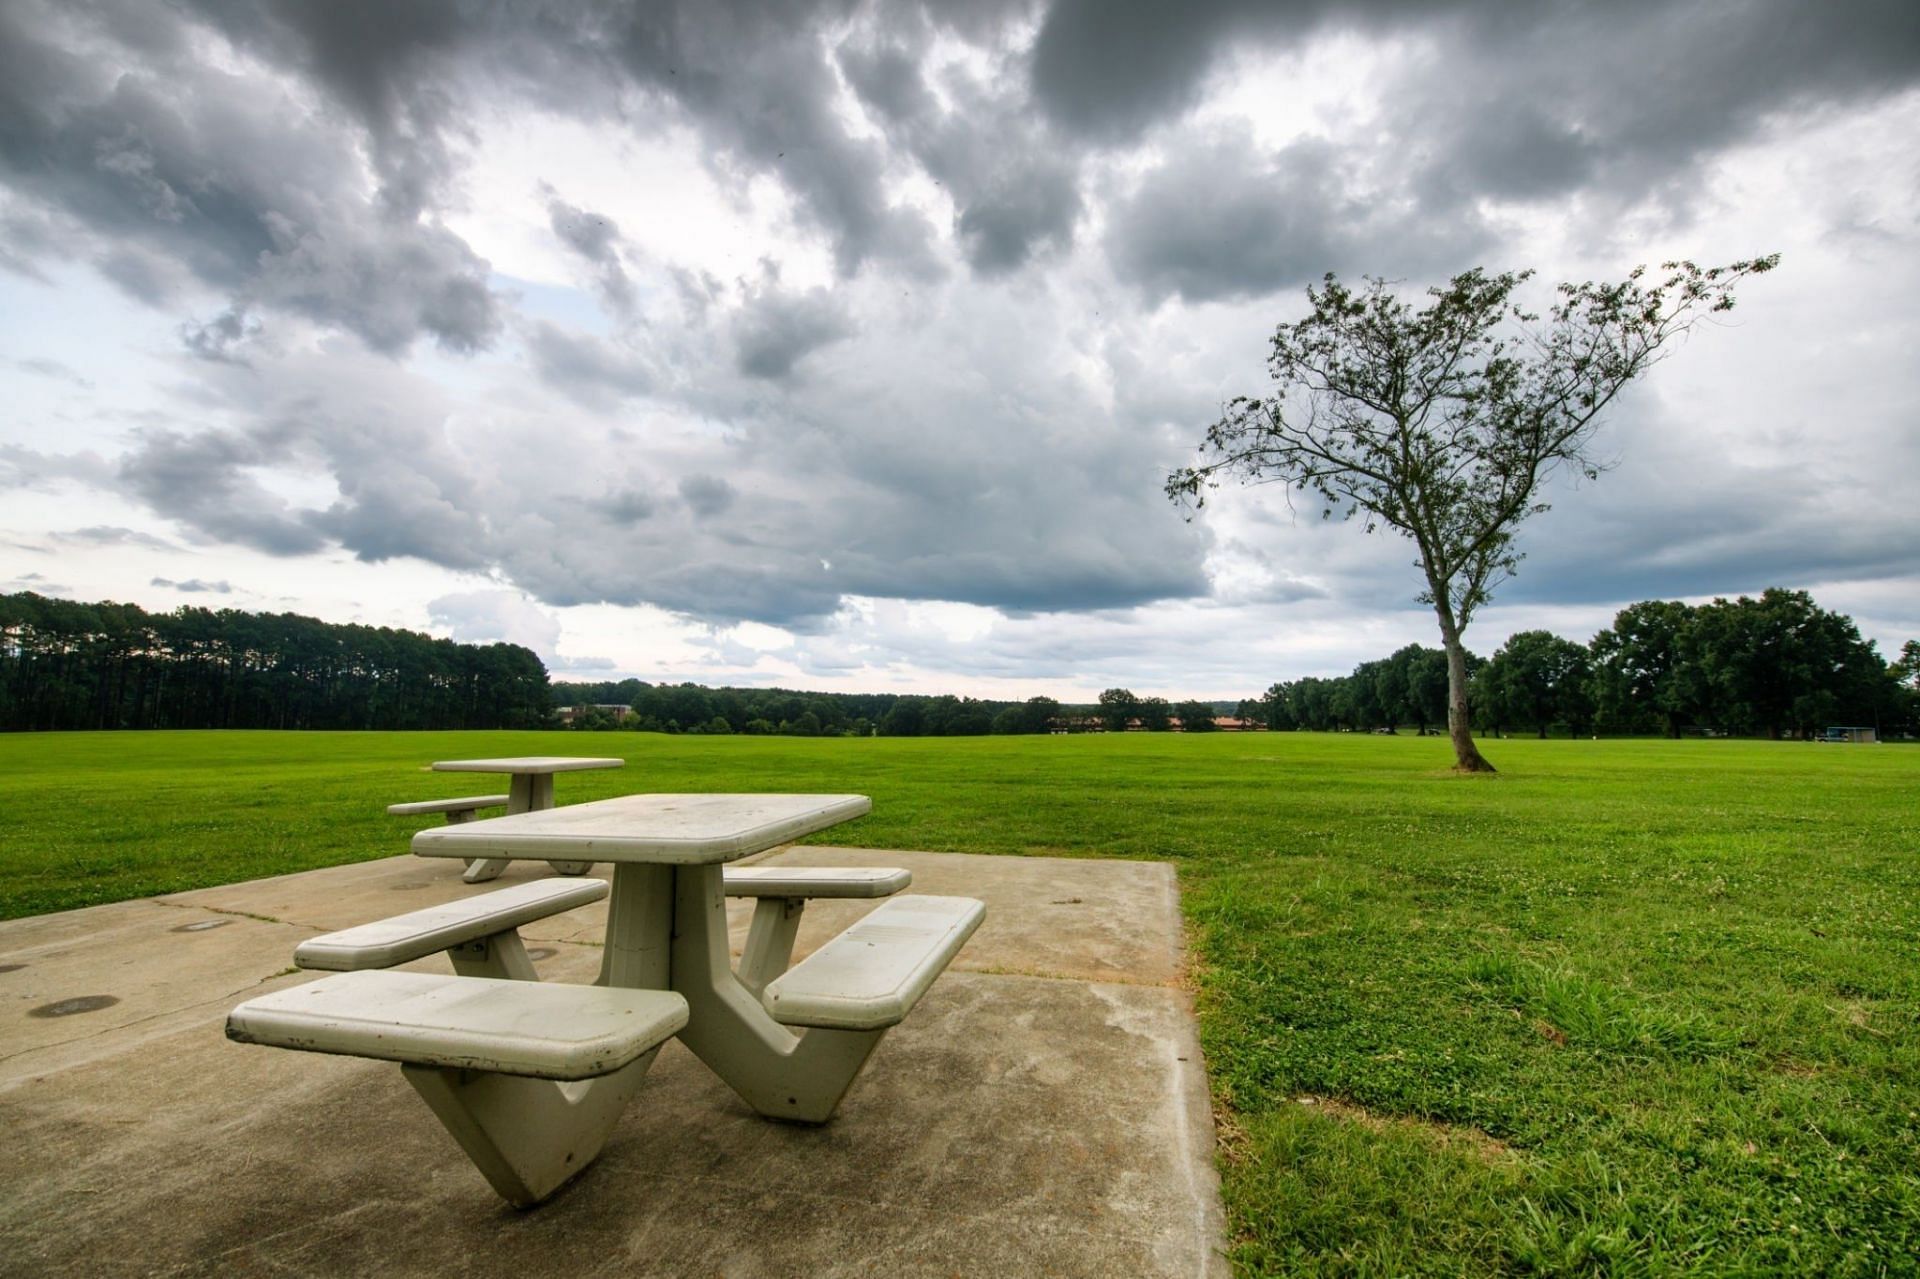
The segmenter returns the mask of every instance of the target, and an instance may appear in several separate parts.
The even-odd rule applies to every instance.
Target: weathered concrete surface
[[[552,872],[518,864],[492,885],[461,885],[457,865],[405,857],[0,925],[0,1256],[0,1274],[276,1274],[677,1275],[1200,1275],[1224,1272],[1208,1098],[1181,972],[1172,868],[1153,864],[804,848],[772,855],[788,865],[907,865],[920,892],[973,894],[988,902],[988,921],[910,1019],[887,1037],[831,1123],[815,1129],[760,1120],[676,1042],[669,1045],[596,1165],[544,1207],[522,1213],[502,1205],[390,1064],[232,1045],[220,1033],[226,1008],[254,992],[310,979],[284,971],[303,937]],[[524,930],[545,977],[586,981],[597,970],[602,904]],[[799,946],[808,951],[876,903],[839,901],[810,907]],[[91,994],[120,1002],[52,1017],[43,1011]],[[750,903],[735,915],[737,948]],[[414,966],[445,972],[441,956]]]

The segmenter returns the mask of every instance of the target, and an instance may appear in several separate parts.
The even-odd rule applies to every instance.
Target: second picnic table
[[[437,761],[430,766],[435,771],[492,773],[511,775],[507,811],[509,815],[554,808],[553,775],[558,772],[624,767],[624,759],[608,757],[524,756]],[[469,882],[481,882],[497,877],[507,865],[507,859],[493,857],[472,861],[464,877]],[[561,874],[580,875],[591,869],[592,861],[550,860],[552,867]]]

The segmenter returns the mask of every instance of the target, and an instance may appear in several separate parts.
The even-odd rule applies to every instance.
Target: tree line
[[[1221,706],[1197,700],[1172,703],[1160,697],[1138,697],[1126,689],[1106,689],[1096,703],[1074,704],[1041,695],[1017,702],[952,696],[835,693],[706,686],[690,683],[652,685],[636,678],[614,682],[553,684],[555,706],[576,708],[568,725],[585,730],[625,729],[677,733],[736,733],[805,736],[972,736],[1094,731],[1212,731]],[[1241,703],[1242,715],[1256,717],[1256,703]]]
[[[1055,699],[1040,696],[1020,703],[951,696],[811,692],[774,688],[709,687],[692,683],[660,684],[628,679],[601,683],[555,682],[552,695],[555,705],[581,708],[569,722],[572,727],[592,730],[615,728],[676,733],[735,733],[801,736],[960,736],[1017,733],[1046,733],[1065,712]],[[632,713],[617,718],[609,707],[628,707]]]
[[[955,736],[1066,731],[1210,731],[1223,704],[1137,696],[1120,687],[1083,706],[1042,696],[1016,702],[945,696],[833,693],[625,681],[551,684],[536,654],[515,644],[467,645],[403,630],[332,624],[301,616],[186,607],[150,614],[133,605],[60,601],[29,593],[0,596],[0,729],[224,728],[435,729],[544,726],[558,705],[631,707],[619,721],[600,709],[575,717],[574,727],[809,736]],[[1812,736],[1833,725],[1868,725],[1884,735],[1920,733],[1920,641],[1909,641],[1890,663],[1846,616],[1819,608],[1806,592],[1778,589],[1692,607],[1672,600],[1633,603],[1584,646],[1544,630],[1516,633],[1488,659],[1467,653],[1472,721],[1480,732]],[[1449,666],[1444,651],[1410,644],[1387,658],[1361,663],[1349,676],[1287,680],[1238,705],[1237,714],[1275,729],[1443,731],[1449,716]]]
[[[470,645],[403,630],[324,622],[304,616],[187,607],[151,614],[132,604],[59,601],[29,592],[0,596],[0,730],[227,728],[390,730],[537,727],[549,721],[547,670],[533,652],[515,644]]]
[[[1692,606],[1676,601],[1645,601],[1628,606],[1585,646],[1543,630],[1516,633],[1488,659],[1467,653],[1470,710],[1475,731],[1680,736],[1688,732],[1772,737],[1814,737],[1831,725],[1873,727],[1882,734],[1920,732],[1920,641],[1909,640],[1891,663],[1860,635],[1851,617],[1821,609],[1806,592],[1772,588],[1759,595]],[[1389,657],[1361,664],[1347,677],[1301,679],[1273,684],[1256,707],[1271,728],[1358,731],[1412,727],[1418,732],[1439,731],[1448,723],[1448,671],[1445,653],[1411,644]]]

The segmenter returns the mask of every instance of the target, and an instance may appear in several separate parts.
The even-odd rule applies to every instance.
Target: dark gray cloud
[[[1328,271],[1422,278],[1457,270],[1487,238],[1475,220],[1435,221],[1408,204],[1364,198],[1330,143],[1299,142],[1267,156],[1243,128],[1190,140],[1174,157],[1142,178],[1137,189],[1114,204],[1105,244],[1115,272],[1156,302],[1175,294],[1190,302],[1259,296],[1317,279]]]
[[[718,166],[779,173],[809,221],[829,235],[840,272],[849,275],[870,259],[925,270],[928,227],[915,213],[891,206],[883,189],[884,152],[874,143],[851,134],[835,109],[836,84],[821,37],[822,28],[850,21],[855,6],[842,0],[777,5],[703,0],[630,6],[433,6],[430,13],[362,1],[343,5],[256,7],[206,2],[200,9],[225,32],[261,57],[299,69],[363,126],[382,180],[381,199],[393,211],[409,215],[430,207],[449,179],[452,147],[478,77],[494,92],[506,86],[550,110],[613,123],[633,108],[635,91],[698,122]]]
[[[616,223],[608,217],[579,208],[562,200],[548,188],[547,205],[552,229],[559,238],[594,268],[596,288],[608,306],[621,316],[631,316],[636,306],[634,289],[622,262],[623,238]]]
[[[814,351],[853,336],[853,321],[844,303],[827,290],[818,288],[801,292],[783,291],[775,280],[750,293],[732,323],[737,365],[742,374],[761,379],[780,379],[789,376],[798,362]]]
[[[1246,25],[1261,8],[1276,12],[1283,6],[1198,0],[1176,6],[1145,0],[1058,0],[1048,7],[1034,47],[1031,71],[1035,98],[1053,121],[1082,137],[1104,142],[1130,141],[1152,125],[1184,112],[1197,100],[1202,80],[1235,27]]]
[[[1012,91],[1006,82],[982,82],[955,68],[946,68],[940,77],[945,106],[921,73],[929,32],[923,28],[915,45],[884,39],[865,45],[849,41],[838,50],[840,68],[870,114],[882,123],[892,144],[909,152],[955,202],[954,233],[964,256],[975,271],[988,276],[1004,275],[1019,269],[1044,250],[1068,248],[1084,206],[1077,155],[1055,144],[1023,93]]]
[[[0,178],[17,197],[72,224],[67,246],[98,245],[101,270],[145,302],[165,303],[182,273],[247,305],[273,307],[348,329],[382,351],[399,351],[424,332],[449,349],[470,350],[488,342],[500,324],[496,301],[486,287],[486,265],[457,237],[433,221],[399,214],[366,191],[353,139],[272,86],[223,71],[193,56],[191,35],[157,14],[136,24],[113,8],[19,4],[0,10]]]
[[[1920,564],[1920,530],[1895,503],[1847,500],[1846,494],[1867,492],[1849,481],[1829,463],[1761,462],[1701,447],[1658,418],[1619,423],[1615,437],[1623,448],[1622,466],[1592,485],[1551,494],[1556,508],[1523,526],[1522,545],[1529,553],[1518,576],[1501,591],[1502,604],[1578,604],[1757,591],[1768,586],[1900,578]],[[1895,439],[1872,443],[1875,473],[1920,475],[1920,442]],[[1805,451],[1810,459],[1823,451],[1810,440]]]
[[[120,461],[118,483],[160,515],[177,520],[206,538],[241,544],[274,555],[300,555],[323,549],[326,540],[283,498],[269,491],[250,471],[284,459],[279,449],[235,432],[211,431],[188,435],[162,430],[144,433],[137,447]]]
[[[1256,388],[1268,297],[1332,270],[1432,281],[1504,247],[1521,218],[1581,216],[1610,236],[1649,198],[1682,215],[1717,152],[1818,107],[1865,103],[1916,82],[1912,7],[1861,3],[1844,21],[1778,0],[1702,6],[1206,0],[1179,7],[1063,0],[1050,5],[693,2],[622,6],[18,2],[0,10],[0,267],[45,282],[81,263],[170,314],[173,420],[98,419],[85,428],[132,444],[115,459],[40,452],[64,423],[34,421],[33,447],[0,444],[0,486],[105,486],[180,524],[188,537],[290,556],[337,547],[368,561],[404,557],[505,579],[533,599],[455,598],[446,625],[546,628],[538,604],[645,603],[717,623],[747,618],[826,633],[855,598],[970,602],[1019,615],[1046,639],[925,647],[926,659],[1009,673],[1123,662],[1136,635],[1107,614],[1206,595],[1233,607],[1404,608],[1414,589],[1405,548],[1357,534],[1181,522],[1158,491],[1226,395]],[[1773,499],[1789,467],[1699,500],[1626,475],[1526,529],[1532,553],[1511,598],[1549,603],[1714,588],[1770,566],[1803,574],[1894,574],[1917,556],[1912,536],[1876,517],[1853,529],[1820,515],[1858,471]],[[450,224],[494,227],[479,121],[538,131],[549,116],[691,148],[728,202],[772,226],[762,272],[664,259],[673,235],[648,219],[670,190],[623,197],[556,170],[536,212],[613,319],[542,285],[508,289]],[[1348,108],[1306,111],[1292,136],[1194,107],[1229,75],[1312,76],[1317,55],[1359,51],[1368,73]],[[1903,262],[1913,227],[1869,200],[1841,233]],[[1058,614],[1105,617],[1088,649]],[[867,659],[818,646],[813,668],[844,670]],[[421,345],[489,355],[452,370]],[[1884,404],[1862,418],[1911,420]],[[1675,474],[1714,475],[1695,457]]]
[[[115,470],[114,463],[94,453],[52,454],[12,444],[0,444],[0,490],[17,489],[48,491],[67,483],[76,483],[101,487],[110,486]]]
[[[681,478],[678,488],[681,498],[696,515],[710,517],[722,514],[732,505],[737,495],[735,489],[723,478],[700,473]]]
[[[536,374],[547,384],[588,407],[605,407],[623,398],[646,395],[661,383],[661,370],[645,350],[628,343],[565,330],[548,322],[537,322],[525,336]]]
[[[174,580],[155,576],[150,582],[152,586],[171,589],[184,593],[199,593],[232,594],[234,589],[231,584],[223,580],[209,581],[198,579]]]
[[[1336,4],[1328,0],[1204,0],[1179,6],[1059,0],[1047,10],[1031,59],[1033,96],[1056,126],[1096,144],[1125,144],[1181,119],[1228,57],[1254,49],[1303,55],[1316,37],[1340,31],[1426,42],[1432,48],[1379,87],[1391,136],[1402,141],[1392,159],[1436,205],[1444,193],[1454,208],[1483,195],[1531,199],[1573,191],[1604,171],[1614,197],[1629,200],[1660,188],[1704,153],[1752,135],[1777,111],[1815,103],[1869,100],[1920,83],[1920,17],[1907,0],[1863,0],[1838,12],[1789,0],[1755,0],[1707,6],[1633,1],[1605,5],[1516,6],[1484,0],[1373,0]]]
[[[246,366],[247,361],[237,348],[260,333],[259,321],[251,319],[238,309],[228,309],[210,321],[202,323],[189,321],[180,326],[181,343],[198,359]]]
[[[608,520],[619,525],[630,525],[652,518],[658,504],[652,495],[634,489],[626,489],[588,501],[589,507],[602,515]]]

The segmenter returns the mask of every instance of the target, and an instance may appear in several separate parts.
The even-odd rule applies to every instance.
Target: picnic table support
[[[227,1037],[240,1042],[393,1061],[498,1193],[519,1208],[539,1203],[593,1161],[639,1087],[660,1046],[686,1024],[686,1002],[673,992],[626,990],[378,969],[349,970],[252,999],[229,1012]]]
[[[667,990],[670,986],[673,924],[673,866],[637,863],[616,865],[608,903],[608,918],[601,973],[596,985]]]
[[[811,1029],[800,1035],[776,1023],[732,970],[728,948],[723,871],[719,864],[669,867],[673,877],[673,915],[680,931],[671,937],[674,986],[688,1001],[689,1019],[680,1039],[745,1101],[763,1116],[814,1123],[828,1120],[885,1032]],[[619,889],[616,883],[613,910],[619,910]]]
[[[639,1087],[658,1052],[657,1047],[611,1075],[571,1083],[484,1072],[403,1064],[402,1073],[498,1194],[516,1207],[527,1208],[540,1203],[594,1160]]]
[[[796,897],[761,897],[757,901],[737,971],[738,980],[757,999],[765,986],[788,968],[807,899]]]
[[[554,808],[554,779],[552,773],[534,773],[516,772],[511,775],[507,811],[508,815],[541,810]],[[462,877],[465,883],[488,882],[498,877],[510,864],[508,859],[496,858],[468,858]],[[548,863],[559,874],[573,876],[585,874],[591,869],[592,862],[570,860],[553,860]]]
[[[517,773],[510,777],[508,814],[554,808],[554,777],[552,773]],[[557,872],[563,875],[576,876],[590,871],[592,862],[555,859],[548,864]]]
[[[391,804],[385,809],[389,815],[410,816],[431,813],[441,813],[448,825],[463,824],[473,820],[478,809],[507,805],[511,795],[486,795]],[[463,880],[470,883],[484,882],[497,878],[507,863],[497,859],[467,858]]]

